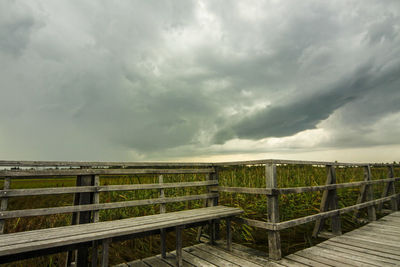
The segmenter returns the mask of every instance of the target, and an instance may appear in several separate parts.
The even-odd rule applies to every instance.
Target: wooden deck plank
[[[300,263],[305,264],[309,266],[321,267],[325,267],[328,265],[319,262],[312,259],[305,258],[294,254],[292,254],[287,256],[284,258]]]
[[[127,263],[127,266],[132,267],[148,267],[148,265],[141,260],[139,260],[129,263]]]
[[[368,266],[368,267],[372,266],[376,266],[377,265],[372,265],[355,259],[348,255],[335,252],[319,247],[313,247],[306,249],[307,251],[336,261],[343,263],[345,265],[350,265],[364,267]]]
[[[142,260],[142,261],[150,266],[155,267],[169,267],[173,266],[171,265],[157,257],[150,257],[152,258],[147,258]]]
[[[397,241],[398,239],[397,240],[392,238],[388,236],[381,236],[376,234],[370,233],[350,233],[345,236],[350,237],[352,237],[365,239],[369,239],[374,242],[382,242],[385,244],[386,244],[400,248],[400,242]]]
[[[177,265],[177,261],[176,256],[170,253],[166,253],[166,257],[164,258],[160,255],[154,256],[156,257],[172,266],[176,267]],[[185,261],[183,261],[183,267],[192,267],[195,266]]]
[[[217,267],[217,266],[212,264],[209,262],[189,253],[184,250],[182,250],[182,253],[184,262],[187,262],[193,265],[193,266],[202,267]],[[176,254],[174,250],[171,254],[176,257]]]
[[[397,247],[389,245],[384,242],[380,242],[375,240],[358,238],[359,237],[342,236],[339,238],[334,238],[334,241],[337,242],[350,243],[350,242],[355,244],[366,245],[374,247],[375,249],[379,251],[383,250],[383,251],[392,253],[396,255],[400,255],[400,249]],[[333,241],[333,239],[330,240]]]
[[[388,251],[383,252],[376,250],[376,246],[367,246],[360,244],[358,244],[352,245],[347,242],[348,243],[342,243],[329,240],[324,242],[325,244],[329,244],[333,245],[347,249],[356,251],[366,253],[373,255],[380,256],[386,258],[397,260],[399,263],[400,261],[400,255],[396,255],[391,253],[386,252]]]
[[[232,243],[232,251],[226,251],[247,260],[248,261],[258,264],[262,266],[276,267],[280,267],[285,266],[274,262],[270,261],[265,253],[245,246],[236,243]],[[226,244],[224,241],[220,240],[216,241],[218,248],[223,249],[223,251],[226,246]]]
[[[372,262],[373,262],[381,266],[386,264],[395,264],[399,262],[397,261],[375,255],[372,255],[368,253],[364,252],[361,252],[345,248],[344,248],[330,244],[323,243],[318,246],[329,249],[333,251],[337,251],[343,253],[356,256],[356,257],[360,257]]]
[[[287,256],[279,263],[285,265],[292,264],[283,260],[290,260],[313,266],[341,266],[345,265],[354,266],[400,266],[400,212],[395,212],[369,224],[340,236],[334,237],[319,244],[313,247],[302,250]]]
[[[236,267],[241,266],[217,256],[214,255],[208,252],[207,252],[195,247],[190,247],[183,249],[187,252],[200,258],[213,264],[217,266],[227,266]]]
[[[308,252],[309,251],[301,250],[303,251],[296,252],[294,255],[300,256],[304,258],[311,259],[315,261],[319,262],[326,265],[327,266],[343,266],[344,263],[343,263],[339,261],[324,257],[321,255],[316,254]],[[354,266],[356,265],[347,264],[347,266]]]
[[[220,257],[241,266],[256,267],[260,267],[261,265],[250,262],[243,259],[242,258],[231,253],[226,252],[214,246],[209,246],[205,244],[200,244],[193,247],[195,247],[212,254],[216,256]]]
[[[295,261],[294,261],[290,259],[285,257],[286,258],[280,259],[282,260],[277,261],[278,263],[288,267],[293,267],[304,266],[308,267],[306,266],[311,266],[313,265],[308,265]]]

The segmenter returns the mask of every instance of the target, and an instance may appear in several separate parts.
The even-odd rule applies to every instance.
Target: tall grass
[[[326,167],[303,165],[286,165],[277,167],[278,187],[312,186],[325,184],[326,178]],[[159,235],[113,243],[110,250],[110,263],[115,264],[160,253]],[[322,192],[313,192],[309,193],[281,195],[279,198],[280,220],[283,221],[318,213],[321,200]],[[221,169],[219,176],[220,185],[227,186],[265,188],[265,166],[236,166]],[[266,197],[259,195],[228,193],[220,193],[220,204],[242,208],[245,212],[244,217],[254,219],[266,221],[267,217]],[[72,214],[59,214],[55,215],[11,219],[6,221],[5,231],[7,233],[62,226],[71,224]],[[281,231],[282,247],[283,254],[287,254],[312,245],[322,240],[310,238],[314,223],[309,223]],[[40,208],[71,205],[73,198],[72,193],[63,195],[55,195],[22,197],[10,198],[9,203],[9,210]],[[266,230],[252,228],[246,225],[233,224],[234,241],[268,252]],[[144,206],[105,210],[100,211],[100,221],[104,221],[155,214],[159,213],[159,205]],[[101,192],[100,197],[100,203],[155,198],[159,196],[159,190],[137,190],[133,191]],[[33,179],[13,180],[10,188],[37,188],[75,186],[75,178],[64,178],[62,179]],[[126,176],[100,177],[101,185],[158,183],[158,175],[124,175]],[[41,257],[8,264],[7,266],[57,266],[65,264],[65,252],[53,255]],[[336,168],[337,183],[363,181],[363,168]],[[338,189],[339,206],[343,207],[355,204],[359,193],[359,188]],[[207,187],[192,187],[190,188],[171,188],[165,189],[165,196],[168,197],[207,193]],[[202,181],[206,179],[206,174],[180,174],[178,175],[164,175],[164,183],[177,182]],[[204,206],[204,200],[191,201],[167,204],[167,211],[172,211],[195,208]],[[352,219],[351,213],[341,217],[343,230],[348,231],[360,225]],[[190,245],[195,243],[196,229],[187,229],[184,233],[184,245]],[[387,168],[372,168],[373,179],[380,179],[387,178]],[[169,233],[167,245],[170,250],[174,250],[174,233]],[[375,197],[381,197],[383,185],[373,185]],[[400,176],[400,169],[395,169],[395,177]]]

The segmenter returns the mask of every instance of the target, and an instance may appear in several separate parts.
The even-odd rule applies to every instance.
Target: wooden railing
[[[237,222],[246,224],[253,227],[262,228],[268,230],[268,238],[269,258],[276,260],[280,259],[282,255],[280,237],[280,231],[289,228],[314,221],[316,221],[312,235],[316,238],[324,226],[324,220],[328,218],[332,218],[331,227],[333,235],[340,235],[342,231],[341,226],[340,215],[354,211],[354,217],[359,217],[358,211],[364,208],[368,208],[368,218],[370,222],[376,220],[376,209],[381,210],[384,202],[390,202],[392,211],[398,211],[400,199],[400,194],[395,192],[395,182],[399,181],[400,177],[394,177],[394,168],[400,166],[397,164],[363,164],[328,162],[306,161],[278,160],[260,160],[256,161],[226,162],[213,165],[218,167],[241,165],[265,165],[265,170],[266,188],[250,188],[240,187],[212,186],[211,189],[220,192],[224,192],[265,195],[267,199],[267,222],[245,218],[236,218]],[[299,187],[277,188],[277,174],[276,169],[277,165],[288,165],[286,164],[326,166],[327,174],[326,185]],[[323,191],[319,213],[287,221],[280,222],[278,201],[279,195],[286,194],[313,192],[316,191]],[[336,167],[362,167],[364,170],[364,181],[344,183],[336,184]],[[338,203],[337,188],[361,187],[360,194],[357,200],[357,204],[339,209]],[[372,180],[371,167],[384,167],[388,168],[388,179]],[[386,183],[381,197],[377,199],[373,199],[372,185]]]
[[[86,162],[57,162],[15,161],[0,161],[0,166],[4,166],[0,173],[0,178],[4,179],[3,188],[0,192],[1,203],[0,216],[0,235],[4,232],[5,220],[9,219],[33,216],[40,216],[65,213],[72,213],[72,225],[99,221],[99,212],[102,210],[160,204],[160,213],[166,213],[166,203],[171,203],[198,200],[203,200],[210,206],[218,203],[218,193],[210,190],[203,194],[195,194],[166,197],[164,190],[171,188],[208,187],[218,185],[218,181],[214,169],[210,164],[174,163],[152,163]],[[68,206],[14,210],[8,210],[9,199],[13,197],[30,196],[59,195],[60,194],[74,194],[72,205]],[[23,179],[44,179],[56,177],[76,177],[76,186],[64,187],[36,188],[11,189],[12,180]],[[132,200],[106,203],[100,203],[100,193],[107,192],[142,190],[155,190],[159,190],[159,195],[155,198]],[[100,185],[100,176],[111,178],[116,175],[150,175],[158,177],[158,183],[105,185]],[[164,175],[197,174],[202,175],[202,181],[164,183]],[[83,267],[88,257],[88,248],[78,248],[77,260]],[[165,254],[165,231],[162,231],[162,253]],[[67,264],[71,263],[73,253],[69,252]],[[92,261],[97,261],[97,253],[93,253]],[[97,251],[97,244],[94,244],[93,252]]]
[[[324,219],[332,218],[331,224],[332,234],[340,235],[342,230],[340,216],[345,213],[354,212],[354,217],[358,217],[360,209],[367,208],[369,221],[376,220],[376,210],[381,210],[384,202],[390,202],[392,210],[398,210],[399,206],[400,194],[395,192],[395,183],[399,181],[400,177],[395,177],[393,169],[400,166],[396,164],[341,163],[335,162],[272,160],[260,160],[256,161],[227,162],[219,163],[176,163],[148,162],[140,163],[118,162],[76,162],[36,161],[0,161],[3,168],[0,172],[0,177],[4,177],[4,185],[0,193],[1,202],[0,213],[0,234],[4,229],[4,220],[19,217],[48,215],[62,213],[73,213],[72,224],[95,222],[99,221],[99,210],[157,204],[160,204],[160,213],[166,212],[165,205],[169,203],[204,199],[208,206],[218,205],[219,192],[224,192],[265,195],[268,207],[267,221],[263,221],[240,217],[236,221],[250,226],[264,229],[268,231],[268,237],[269,257],[276,260],[281,258],[280,231],[284,229],[315,221],[313,236],[318,236],[324,226]],[[278,188],[276,167],[290,164],[325,166],[327,170],[326,185]],[[323,190],[319,213],[303,217],[281,222],[279,218],[280,211],[278,203],[280,195],[303,193]],[[253,188],[220,186],[218,180],[219,172],[226,166],[246,166],[248,165],[260,165],[265,166],[266,188]],[[74,194],[73,205],[67,206],[19,210],[7,210],[8,198],[23,196],[55,195],[58,194]],[[28,178],[49,178],[54,177],[76,177],[76,186],[66,187],[11,189],[10,185],[13,179]],[[98,195],[102,192],[142,190],[150,190],[159,189],[159,197],[149,199],[131,200],[109,203],[100,203]],[[147,174],[158,175],[158,183],[146,184],[100,185],[100,176],[121,175],[135,175],[142,175]],[[344,183],[336,183],[336,169],[343,167],[353,167],[364,168],[364,181]],[[360,187],[360,194],[355,205],[339,208],[338,204],[337,189]],[[199,195],[192,195],[165,197],[164,189],[171,188],[197,187],[202,186],[207,187],[207,192]],[[206,179],[202,181],[171,183],[164,183],[163,175],[168,174],[206,174]],[[388,168],[388,178],[372,181],[371,168],[382,167]],[[372,185],[385,183],[382,195],[379,199],[373,199]],[[82,257],[86,257],[88,252],[81,252]],[[163,249],[161,253],[165,253],[165,243]]]

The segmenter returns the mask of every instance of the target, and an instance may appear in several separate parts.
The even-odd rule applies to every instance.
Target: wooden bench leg
[[[177,266],[179,267],[183,266],[182,253],[182,231],[183,227],[181,226],[177,226],[176,229],[176,250]]]
[[[215,240],[216,238],[215,239],[216,230],[215,232],[216,226],[215,220],[211,220],[209,224],[209,232],[210,240],[210,244],[214,245],[215,244]]]
[[[109,261],[109,245],[111,241],[111,239],[104,239],[102,242],[102,267],[108,267]]]
[[[161,250],[161,254],[162,258],[166,258],[166,231],[165,229],[161,229],[160,234]]]
[[[227,218],[226,221],[226,230],[227,238],[226,236],[227,244],[227,250],[230,251],[232,250],[232,239],[231,222],[231,218]]]
[[[92,250],[92,267],[97,267],[98,255],[98,241],[96,240],[97,241],[93,241]]]

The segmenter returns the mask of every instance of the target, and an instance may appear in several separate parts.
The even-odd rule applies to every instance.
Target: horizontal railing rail
[[[98,169],[57,169],[37,170],[33,169],[27,170],[0,170],[0,177],[29,177],[60,176],[66,176],[89,175],[123,175],[146,174],[181,174],[210,173],[214,172],[214,168],[200,169]]]
[[[290,160],[268,159],[261,160],[238,161],[226,162],[220,162],[211,164],[214,166],[227,166],[250,165],[263,165],[267,164],[286,165],[286,164],[293,165],[314,165],[325,166],[330,165],[328,166],[355,167],[364,167],[368,166],[375,167],[385,167],[390,166],[399,167],[400,163],[362,163],[351,163],[339,162],[317,161],[310,161]]]
[[[149,205],[188,201],[195,200],[199,200],[213,198],[218,197],[218,193],[211,193],[209,194],[192,195],[177,197],[171,197],[157,198],[138,200],[127,201],[107,203],[93,204],[87,204],[75,206],[68,206],[48,208],[35,209],[31,209],[11,211],[0,211],[0,219],[5,219],[23,217],[48,215],[66,213],[88,211],[92,211],[110,209],[131,207]]]
[[[165,183],[161,184],[138,184],[118,185],[96,186],[62,187],[39,188],[35,189],[16,189],[0,190],[0,197],[30,196],[47,195],[63,194],[80,193],[94,193],[120,191],[146,190],[153,189],[181,188],[188,187],[209,186],[218,184],[218,180],[205,180],[207,181],[191,182]]]
[[[211,189],[216,191],[223,192],[238,193],[251,194],[274,195],[283,194],[302,193],[319,191],[337,189],[345,188],[358,187],[364,185],[370,185],[383,183],[388,182],[400,181],[400,177],[396,177],[394,178],[383,179],[377,180],[365,181],[344,183],[327,185],[310,186],[302,187],[275,188],[261,188],[239,187],[215,186],[211,186]]]
[[[79,161],[28,161],[6,160],[0,160],[0,166],[9,167],[210,167],[214,164],[211,163],[197,162],[113,162]]]

